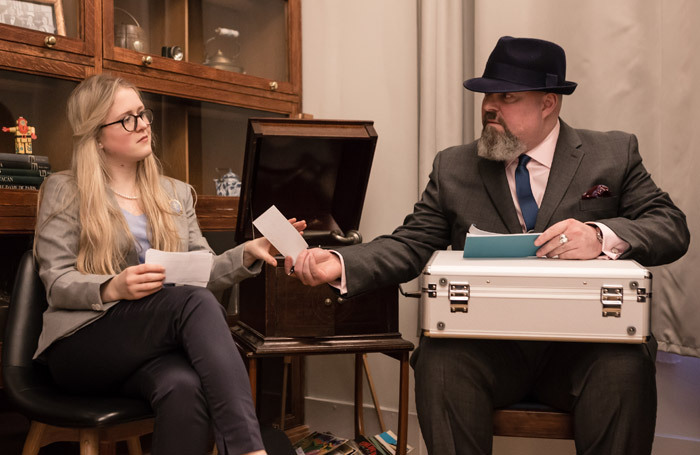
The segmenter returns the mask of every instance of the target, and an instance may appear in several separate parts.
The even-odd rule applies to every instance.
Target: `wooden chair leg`
[[[285,430],[286,411],[287,387],[289,372],[291,365],[291,356],[283,356],[283,374],[281,395],[280,416],[280,421],[279,426],[281,430]]]
[[[131,455],[143,455],[143,454],[141,446],[140,439],[137,435],[136,437],[128,438],[126,442],[127,442],[128,454]]]
[[[22,455],[37,455],[41,447],[41,442],[44,432],[46,429],[46,425],[32,420],[28,434],[26,438],[22,453]]]
[[[97,429],[80,429],[80,455],[99,455],[99,433]]]
[[[116,441],[105,441],[103,440],[99,442],[98,455],[116,455]],[[98,434],[99,436],[99,431]]]
[[[386,427],[383,419],[383,415],[374,384],[369,365],[367,356],[366,352],[362,354],[362,359],[366,377],[377,416],[381,432],[386,432]]]
[[[363,409],[363,371],[362,354],[355,354],[355,380],[354,384],[355,388],[354,400],[355,428],[355,436],[356,438],[364,434]]]
[[[408,352],[402,352],[400,359],[400,380],[399,403],[398,429],[397,442],[397,455],[405,455],[407,448],[408,416],[409,381],[409,356]]]
[[[58,427],[32,421],[21,455],[38,455],[41,448],[54,442],[61,441],[76,441],[80,443],[80,455],[116,455],[116,441],[126,440],[129,455],[143,455],[140,442],[140,435],[151,433],[153,429],[153,418],[140,421],[127,423],[101,429],[95,428],[86,428],[82,429],[66,427]]]
[[[254,406],[257,406],[257,381],[258,367],[258,363],[256,358],[248,358],[248,371],[252,397]]]

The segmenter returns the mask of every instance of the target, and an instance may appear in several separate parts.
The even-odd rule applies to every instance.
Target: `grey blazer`
[[[680,258],[687,250],[690,238],[684,214],[675,206],[668,195],[657,187],[643,165],[635,136],[621,132],[599,132],[574,129],[562,122],[548,182],[536,221],[535,232],[541,232],[554,223],[570,218],[584,222],[598,221],[606,225],[631,246],[620,258],[634,259],[646,266],[660,265]],[[445,149],[436,156],[428,184],[420,200],[415,204],[413,213],[390,235],[379,237],[369,243],[338,249],[344,258],[348,293],[354,295],[376,287],[408,281],[418,275],[434,251],[448,248],[463,249],[466,233],[472,223],[482,230],[501,233],[519,233],[521,229],[506,177],[503,163],[486,160],[477,156],[475,143]],[[581,199],[584,193],[599,183],[608,186],[613,197],[591,199]]]
[[[38,214],[35,237],[35,253],[40,276],[45,286],[49,305],[43,316],[43,326],[35,358],[56,340],[69,335],[104,315],[106,311],[119,302],[101,302],[100,287],[114,275],[81,274],[76,268],[80,234],[79,205],[76,185],[70,173],[61,172],[51,175],[43,184],[43,195]],[[191,189],[185,183],[162,176],[161,184],[172,199],[170,204],[180,214],[174,218],[181,241],[179,251],[212,250],[201,233],[196,217]],[[215,257],[207,287],[215,291],[229,287],[234,283],[259,273],[262,265],[258,262],[250,269],[243,267],[243,247],[240,245]],[[126,238],[121,246],[126,254],[126,265],[138,265],[138,256],[135,245],[127,243]],[[116,206],[116,200],[111,196],[110,202]]]

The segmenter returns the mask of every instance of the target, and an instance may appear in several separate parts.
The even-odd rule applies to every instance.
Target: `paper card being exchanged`
[[[208,284],[214,257],[209,251],[171,252],[162,251],[150,248],[146,252],[145,259],[145,263],[152,263],[161,265],[165,267],[165,283],[171,283],[181,285],[191,285],[204,287]]]
[[[291,256],[294,264],[299,253],[308,247],[308,245],[301,235],[274,205],[273,205],[253,221],[253,225],[258,229],[283,256]]]

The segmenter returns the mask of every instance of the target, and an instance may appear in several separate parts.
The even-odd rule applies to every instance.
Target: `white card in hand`
[[[253,225],[259,230],[282,255],[292,257],[295,264],[297,256],[309,246],[301,235],[273,204],[266,211],[253,221]]]
[[[205,287],[209,281],[214,256],[208,251],[204,250],[185,252],[166,252],[150,248],[146,251],[145,258],[145,263],[153,263],[161,265],[165,267],[165,283],[172,283],[180,285],[191,285]]]

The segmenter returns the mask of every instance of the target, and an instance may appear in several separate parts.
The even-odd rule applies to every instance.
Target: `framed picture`
[[[0,0],[0,23],[31,29],[51,34],[66,35],[65,24],[62,5],[62,0]]]

